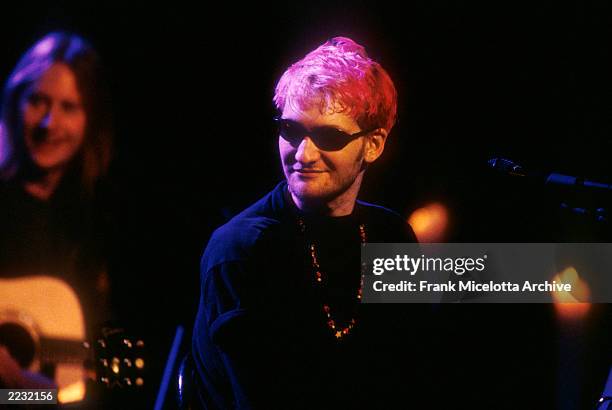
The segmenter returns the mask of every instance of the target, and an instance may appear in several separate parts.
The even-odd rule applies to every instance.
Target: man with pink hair
[[[363,47],[349,38],[337,37],[326,42],[287,69],[277,84],[274,101],[278,111],[278,144],[285,180],[263,198],[216,230],[208,243],[201,262],[201,299],[194,330],[193,349],[198,397],[201,405],[206,408],[354,408],[387,408],[385,400],[391,400],[399,382],[404,387],[417,375],[405,371],[410,367],[402,356],[404,347],[408,355],[407,335],[405,314],[397,308],[360,304],[362,287],[359,245],[365,242],[416,242],[410,226],[398,215],[384,208],[357,200],[364,173],[383,153],[387,138],[396,120],[397,96],[392,80],[380,64],[369,58]],[[397,354],[392,358],[379,357],[385,352]]]

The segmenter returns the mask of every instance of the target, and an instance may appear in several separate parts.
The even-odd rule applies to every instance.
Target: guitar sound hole
[[[8,350],[11,355],[18,363],[23,368],[28,368],[34,360],[35,352],[35,344],[29,333],[20,325],[13,323],[5,323],[0,325],[0,345],[4,345]]]

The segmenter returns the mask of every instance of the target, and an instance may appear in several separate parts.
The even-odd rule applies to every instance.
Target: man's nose
[[[318,159],[320,154],[318,149],[310,137],[306,136],[301,142],[299,146],[295,155],[295,159],[299,162],[304,163],[309,163],[314,162]]]

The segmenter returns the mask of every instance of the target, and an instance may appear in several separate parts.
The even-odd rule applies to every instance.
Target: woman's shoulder
[[[0,209],[4,210],[10,208],[17,206],[22,203],[27,199],[27,195],[23,189],[22,186],[13,181],[9,181],[0,179]]]

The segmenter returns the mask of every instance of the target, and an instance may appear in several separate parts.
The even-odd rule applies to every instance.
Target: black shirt
[[[389,407],[403,391],[414,398],[419,389],[417,383],[427,383],[421,368],[423,363],[420,346],[427,346],[430,333],[427,329],[429,306],[359,304],[357,294],[360,284],[360,223],[365,227],[366,242],[416,242],[415,237],[409,225],[398,215],[384,208],[358,201],[352,215],[337,218],[303,215],[293,204],[287,193],[286,183],[281,183],[273,191],[215,231],[204,253],[201,264],[201,300],[194,330],[193,348],[200,402],[207,408],[331,408],[337,406],[356,408]],[[340,342],[328,325],[323,304],[330,306],[336,321],[344,326],[354,317],[357,325]],[[315,244],[317,261],[326,280],[324,286],[316,286],[310,244]],[[300,229],[299,219],[304,220],[305,230]]]
[[[100,202],[82,192],[76,176],[67,175],[50,198],[45,201],[36,198],[26,193],[20,183],[0,183],[0,278],[10,279],[37,276],[48,276],[61,279],[74,289],[82,305],[89,337],[93,335],[100,324],[111,317],[107,302],[109,283],[106,273],[106,237],[107,221]]]

